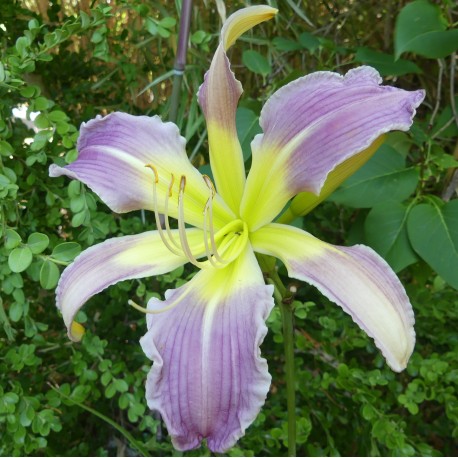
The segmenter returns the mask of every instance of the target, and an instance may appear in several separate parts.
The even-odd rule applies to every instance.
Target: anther
[[[155,183],[157,184],[159,181],[159,176],[157,170],[157,169],[154,165],[150,164],[146,164],[145,167],[149,168],[154,172],[155,178]]]
[[[172,197],[172,190],[174,182],[175,179],[173,174],[171,174],[171,180],[169,184],[168,196],[171,197]]]
[[[212,192],[212,198],[215,196],[216,192],[215,188],[211,180],[208,176],[204,174],[202,176],[207,186]]]
[[[179,188],[180,193],[184,193],[184,192],[186,185],[186,176],[184,175],[182,175],[180,179],[180,190]]]

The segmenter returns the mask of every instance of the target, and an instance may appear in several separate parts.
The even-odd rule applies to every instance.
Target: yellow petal
[[[277,10],[266,6],[244,8],[230,16],[223,26],[221,34],[221,42],[216,51],[209,70],[205,76],[204,82],[199,90],[198,98],[206,119],[210,154],[210,162],[218,193],[237,216],[245,185],[245,171],[242,152],[236,129],[236,112],[238,101],[242,93],[242,86],[231,71],[230,64],[225,52],[228,47],[232,45],[241,34],[257,24],[273,17]]]
[[[271,19],[277,14],[278,10],[274,8],[264,5],[259,5],[245,8],[236,12],[229,17],[224,24],[221,33],[221,39],[225,50],[232,46],[241,35],[258,24]]]

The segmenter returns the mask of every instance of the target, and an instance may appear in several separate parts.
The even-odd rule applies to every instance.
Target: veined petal
[[[380,136],[366,149],[344,161],[336,167],[333,171],[329,173],[319,195],[309,192],[302,192],[295,196],[287,209],[276,221],[278,223],[288,223],[294,220],[296,217],[306,215],[319,204],[332,194],[332,192],[340,186],[344,181],[369,160],[383,143],[385,136]]]
[[[409,130],[415,111],[426,95],[422,90],[410,92],[388,86],[380,86],[381,78],[375,69],[364,66],[349,71],[344,77],[332,72],[317,72],[299,79],[278,90],[266,103],[261,113],[260,122],[264,134],[256,136],[252,144],[253,160],[242,203],[241,214],[252,230],[272,220],[281,210],[289,199],[300,192],[309,192],[319,195],[329,173],[346,160],[367,148],[381,135],[392,130]]]
[[[84,251],[63,271],[56,290],[56,303],[62,314],[70,339],[79,341],[83,333],[77,324],[74,324],[74,318],[81,307],[94,295],[100,292],[109,286],[123,280],[157,275],[168,272],[189,261],[184,257],[173,254],[167,249],[156,231],[151,231],[140,234],[109,239]],[[201,246],[203,238],[202,231],[198,229],[187,229],[188,242],[194,246]],[[177,231],[173,231],[175,238],[179,238]]]
[[[369,247],[358,245],[351,247],[334,246],[323,242],[302,230],[292,227],[279,224],[270,224],[251,234],[250,239],[255,251],[277,257],[284,263],[291,277],[305,281],[315,286],[330,299],[343,308],[362,329],[372,338],[385,357],[389,366],[396,371],[402,371],[406,366],[414,347],[415,340],[413,311],[404,289],[397,277],[385,261]]]
[[[238,11],[230,16],[224,24],[221,33],[221,42],[216,51],[209,70],[206,74],[198,93],[199,102],[206,118],[210,153],[210,161],[216,184],[216,188],[230,208],[237,214],[242,196],[245,183],[245,171],[241,147],[237,135],[235,117],[238,101],[242,93],[242,87],[231,70],[229,60],[226,55],[226,51],[236,40],[243,33],[256,25],[273,17],[278,11],[267,6],[253,6]]]
[[[79,157],[76,161],[64,167],[60,167],[54,164],[50,166],[50,175],[54,177],[65,175],[81,181],[87,185],[114,211],[120,213],[141,209],[153,210],[153,182],[155,176],[152,170],[144,165],[151,164],[156,168],[159,178],[157,185],[159,211],[164,212],[165,195],[168,193],[173,174],[174,182],[168,208],[169,215],[176,218],[178,214],[177,201],[181,175],[186,176],[187,185],[184,197],[185,218],[188,223],[202,227],[202,212],[209,195],[209,190],[201,175],[190,163],[185,152],[185,139],[180,136],[177,126],[171,122],[164,123],[159,117],[135,116],[124,113],[117,112],[104,117],[98,117],[82,125],[78,142]],[[215,227],[220,227],[230,220],[233,215],[218,195],[214,198]]]
[[[155,362],[147,378],[146,390],[149,407],[160,412],[166,424],[174,446],[181,451],[198,447],[203,439],[207,440],[208,447],[214,452],[222,453],[233,445],[255,418],[264,402],[271,381],[266,362],[260,355],[259,347],[267,331],[264,323],[273,307],[273,288],[264,284],[263,277],[249,243],[244,253],[226,268],[219,270],[202,270],[187,284],[175,290],[166,291],[164,303],[152,298],[147,307],[152,310],[168,308],[157,314],[148,316],[148,333],[140,340],[145,354]]]

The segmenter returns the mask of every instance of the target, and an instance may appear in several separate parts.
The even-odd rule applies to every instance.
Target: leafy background
[[[180,1],[84,1],[6,0],[0,10],[0,225],[0,455],[25,455],[181,455],[173,450],[160,417],[148,411],[144,398],[144,383],[150,364],[137,343],[145,328],[145,317],[125,305],[130,297],[142,303],[184,282],[193,271],[187,267],[152,279],[123,282],[92,299],[78,318],[88,330],[81,344],[69,343],[54,303],[54,292],[61,270],[83,249],[108,237],[136,233],[155,227],[150,213],[113,214],[88,188],[63,178],[49,179],[47,170],[51,163],[65,164],[75,159],[79,123],[115,110],[168,117],[173,62],[176,49]],[[456,51],[458,40],[456,3],[449,1],[342,0],[302,3],[291,0],[267,1],[281,10],[276,18],[245,35],[231,53],[234,70],[246,89],[237,115],[239,133],[248,165],[250,140],[259,130],[258,117],[261,106],[274,91],[294,78],[318,70],[345,71],[363,63],[376,67],[388,83],[407,89],[425,88],[428,94],[409,133],[391,133],[375,156],[312,214],[294,222],[329,242],[341,244],[367,243],[379,252],[398,273],[406,287],[416,313],[417,346],[407,369],[402,375],[391,372],[372,343],[345,314],[308,285],[299,285],[295,304],[298,440],[299,455],[444,456],[457,454],[458,311],[458,203],[456,191],[458,183],[458,121],[455,92]],[[193,5],[190,45],[178,120],[193,162],[198,167],[208,166],[205,124],[195,96],[216,47],[223,1],[206,1]],[[275,309],[268,320],[269,333],[262,347],[274,380],[261,414],[228,456],[285,455],[287,426],[280,312]],[[228,14],[249,2],[226,1]],[[185,455],[210,455],[205,447]]]

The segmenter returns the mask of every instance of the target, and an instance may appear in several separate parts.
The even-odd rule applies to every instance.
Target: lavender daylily
[[[185,153],[185,142],[175,125],[158,118],[116,113],[84,123],[78,143],[79,159],[65,167],[51,165],[50,176],[67,176],[87,184],[114,211],[120,213],[143,208],[154,211],[158,230],[111,239],[84,251],[63,273],[57,289],[57,300],[71,339],[80,340],[83,330],[73,319],[88,298],[121,280],[164,274],[190,261],[200,269],[190,282],[174,290],[166,291],[164,302],[153,297],[148,303],[148,331],[140,341],[145,353],[154,362],[146,383],[148,405],[161,413],[177,450],[197,448],[204,438],[213,452],[222,452],[233,446],[256,417],[267,396],[271,378],[259,347],[267,331],[265,322],[273,306],[273,287],[266,284],[254,253],[275,256],[284,263],[291,277],[309,282],[346,311],[375,342],[394,371],[403,371],[414,348],[413,311],[401,283],[383,259],[366,246],[343,247],[330,245],[295,227],[272,222],[295,194],[307,199],[303,213],[314,207],[375,151],[381,136],[390,130],[409,130],[415,110],[424,98],[424,91],[409,92],[382,84],[378,73],[370,67],[359,67],[343,75],[321,71],[299,79],[278,90],[265,104],[259,120],[264,133],[256,136],[252,144],[252,166],[247,178],[235,124],[236,108],[242,89],[231,70],[226,51],[247,29],[276,15],[276,10],[264,5],[239,10],[224,23],[219,46],[197,96],[207,122],[211,164],[215,185],[192,166]],[[169,216],[178,220],[178,229],[170,228]],[[161,227],[160,214],[166,217]]]

